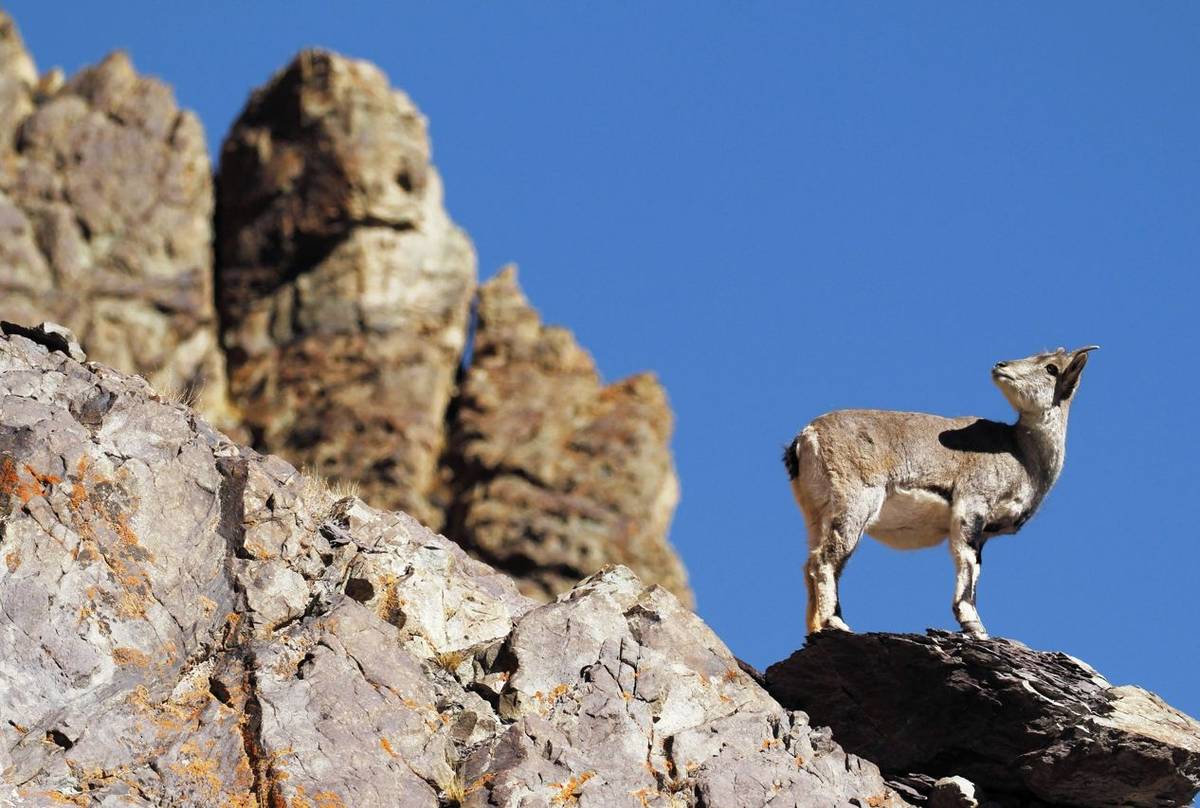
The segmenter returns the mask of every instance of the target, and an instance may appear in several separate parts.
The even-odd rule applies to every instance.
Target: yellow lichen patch
[[[325,791],[314,794],[315,808],[346,808],[345,804],[339,795],[330,791]]]
[[[538,711],[540,715],[545,716],[558,700],[567,694],[571,689],[565,684],[560,684],[553,687],[549,694],[544,693],[541,691],[535,691],[532,695],[533,700],[538,703]]]
[[[444,670],[453,674],[456,669],[464,662],[467,657],[466,651],[460,650],[452,650],[436,654],[433,660]]]
[[[256,796],[249,792],[243,792],[227,796],[222,804],[222,808],[259,808],[259,802]]]
[[[394,758],[397,756],[390,743],[385,737],[380,737],[379,742],[382,749],[390,756]]]
[[[170,764],[168,768],[184,782],[192,793],[203,791],[209,798],[215,798],[221,795],[223,788],[222,779],[218,776],[219,762],[210,756],[214,743],[208,740],[205,751],[194,741],[189,741],[180,746],[181,761]]]
[[[135,648],[121,646],[113,649],[112,654],[114,660],[119,665],[126,666],[131,665],[139,667],[148,667],[150,663],[149,656]]]
[[[49,797],[53,802],[66,805],[87,806],[90,802],[85,794],[70,794],[57,790],[50,790],[52,791],[43,792],[44,796]]]
[[[194,687],[181,694],[178,700],[168,700],[158,704],[152,700],[149,690],[143,685],[137,685],[126,697],[126,701],[138,715],[144,717],[155,729],[156,736],[161,740],[181,732],[195,731],[199,724],[199,719],[210,699],[206,688]]]
[[[761,750],[766,750],[772,748],[777,748],[782,747],[782,741],[778,739],[768,739],[764,740],[761,746]]]
[[[886,792],[882,795],[874,796],[869,796],[867,799],[867,803],[870,808],[886,808],[889,806],[893,805],[892,796],[891,792]]]
[[[313,808],[313,804],[308,800],[306,790],[301,786],[297,786],[294,791],[292,797],[288,799],[280,797],[272,797],[270,800],[270,808]]]
[[[303,786],[296,786],[291,797],[286,798],[276,793],[269,797],[267,803],[268,808],[348,808],[338,794],[327,790],[314,794],[310,800],[306,791]]]
[[[146,617],[146,602],[140,595],[124,590],[117,597],[116,610],[119,617],[132,619]],[[123,577],[118,579],[124,584],[129,578]]]
[[[795,758],[796,765],[799,767],[803,767],[806,765],[806,761],[804,757],[800,755],[796,755]]]
[[[633,797],[638,800],[639,805],[643,808],[649,808],[649,799],[659,796],[659,790],[646,787],[630,792]]]
[[[78,511],[87,500],[87,494],[86,489],[81,481],[73,481],[69,501],[69,507],[74,511]]]
[[[119,512],[112,517],[113,528],[124,544],[128,546],[139,546],[138,538],[128,523],[128,515]]]
[[[723,674],[722,679],[727,683],[732,683],[738,680],[740,675],[740,671],[734,668],[728,668]]]
[[[22,559],[19,553],[15,550],[14,550],[6,554],[5,559],[6,566],[9,572],[14,572],[19,568]]]
[[[572,775],[565,783],[551,783],[550,787],[556,790],[551,799],[553,805],[573,805],[577,803],[580,790],[584,784],[594,776],[594,771],[585,771],[577,777]]]

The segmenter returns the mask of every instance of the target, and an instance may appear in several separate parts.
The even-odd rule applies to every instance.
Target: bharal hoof
[[[984,626],[979,621],[967,621],[962,624],[962,630],[965,635],[975,639],[985,640],[989,638]]]
[[[834,616],[827,620],[820,630],[832,630],[848,632],[852,632],[849,626],[840,617]]]

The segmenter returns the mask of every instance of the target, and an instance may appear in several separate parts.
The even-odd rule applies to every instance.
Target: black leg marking
[[[967,529],[967,544],[975,552],[977,563],[982,566],[982,551],[987,539],[984,530],[984,517],[976,515],[972,520]]]

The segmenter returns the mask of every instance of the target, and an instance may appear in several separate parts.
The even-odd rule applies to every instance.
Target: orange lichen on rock
[[[5,555],[5,560],[6,566],[9,572],[15,572],[19,567],[21,563],[21,556],[15,549]]]
[[[279,798],[273,799],[271,808],[311,808],[348,808],[341,798],[337,793],[327,790],[313,794],[311,802],[302,786],[297,786],[291,799]]]
[[[15,465],[10,458],[5,457],[0,465],[0,493],[6,494],[10,494],[14,493],[19,481]]]
[[[557,789],[551,800],[553,805],[573,805],[577,803],[580,790],[584,784],[594,776],[594,772],[586,771],[577,777],[572,776],[564,783],[551,783],[550,787]]]
[[[32,498],[45,496],[46,486],[60,483],[61,479],[53,475],[41,475],[26,463],[23,467],[28,476],[28,480],[23,481],[21,475],[12,459],[5,457],[0,465],[0,493],[8,495],[15,495],[20,499],[22,504],[28,503]]]
[[[131,665],[142,667],[149,667],[150,661],[149,656],[135,648],[127,647],[115,647],[112,652],[113,659],[120,665],[124,666]]]
[[[223,789],[222,781],[218,775],[221,763],[211,757],[213,742],[208,741],[206,750],[201,750],[195,741],[188,741],[179,749],[184,758],[182,762],[170,764],[168,768],[186,782],[193,793],[202,789],[208,797],[213,798],[220,796]]]

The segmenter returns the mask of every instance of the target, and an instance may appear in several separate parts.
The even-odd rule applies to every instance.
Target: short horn
[[[1098,350],[1101,347],[1097,345],[1089,345],[1076,350],[1074,353],[1077,354]]]

